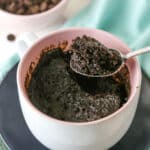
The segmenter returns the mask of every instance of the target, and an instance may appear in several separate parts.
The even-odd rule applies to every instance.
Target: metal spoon
[[[131,58],[135,56],[140,55],[144,53],[150,52],[150,47],[146,47],[135,51],[130,52],[126,54],[123,54],[117,50],[113,49],[109,49],[115,51],[117,51],[115,52],[119,54],[117,55],[121,58],[122,62],[120,66],[113,72],[108,74],[102,75],[91,75],[83,73],[80,72],[76,70],[73,66],[71,60],[70,63],[70,68],[76,73],[83,76],[88,77],[98,77],[96,78],[101,77],[99,78],[107,77],[111,76],[119,72],[123,65],[123,63],[124,65],[126,61]]]

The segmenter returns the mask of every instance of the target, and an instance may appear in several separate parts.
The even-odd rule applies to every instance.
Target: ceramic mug
[[[85,35],[91,36],[104,43],[107,47],[117,49],[121,51],[122,53],[126,53],[130,51],[127,45],[111,34],[101,30],[86,28],[69,28],[71,29],[66,29],[55,32],[35,42],[33,46],[29,48],[21,60],[17,72],[17,83],[20,102],[22,111],[27,125],[33,135],[44,145],[48,148],[55,150],[103,150],[107,149],[111,147],[119,141],[124,135],[127,131],[130,126],[136,111],[140,91],[141,83],[141,72],[139,64],[136,58],[128,60],[127,64],[130,74],[131,91],[127,102],[118,110],[112,114],[104,118],[89,122],[85,122],[77,123],[58,120],[47,115],[43,113],[39,110],[33,105],[28,97],[24,84],[27,72],[32,61],[33,62],[37,63],[37,58],[40,54],[42,49],[51,44],[56,44],[59,42],[66,40],[70,43],[75,37]],[[20,49],[24,51],[27,47],[27,45],[35,41],[35,36],[29,34],[27,40],[23,41],[19,41],[19,45]]]
[[[62,20],[64,14],[65,8],[66,8],[69,1],[67,0],[61,0],[55,7],[46,11],[40,13],[28,15],[19,15],[11,13],[8,12],[1,9],[0,10],[0,16],[1,20],[0,22],[0,26],[4,28],[4,30],[9,31],[17,32],[17,33],[21,32],[30,31],[38,31],[43,29],[49,25],[50,26],[54,25],[58,20]]]

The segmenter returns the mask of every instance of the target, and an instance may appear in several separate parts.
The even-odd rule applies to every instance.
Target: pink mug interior
[[[21,91],[23,95],[31,106],[32,106],[34,110],[39,112],[39,115],[43,115],[45,117],[49,117],[49,119],[51,119],[65,123],[64,122],[50,117],[41,112],[36,108],[33,105],[28,98],[25,87],[25,79],[31,62],[35,62],[36,65],[42,49],[52,44],[56,45],[60,42],[67,40],[70,43],[74,38],[78,36],[87,35],[95,38],[101,42],[105,45],[110,48],[116,49],[120,51],[125,54],[126,53],[130,51],[130,50],[126,44],[125,44],[117,38],[110,34],[104,31],[95,29],[85,28],[71,28],[69,29],[61,30],[47,36],[41,39],[32,46],[25,55],[21,61],[19,65],[17,74],[17,78]],[[112,114],[104,118],[97,120],[98,121],[102,121],[111,117],[112,117],[124,109],[129,105],[133,98],[136,92],[136,88],[139,87],[139,83],[140,77],[141,74],[139,65],[136,59],[132,59],[128,60],[126,64],[127,64],[130,74],[130,81],[131,89],[129,98],[127,102],[118,110]],[[84,124],[82,123],[73,123],[76,124]]]

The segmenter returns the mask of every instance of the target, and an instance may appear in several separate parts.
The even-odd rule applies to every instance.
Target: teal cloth
[[[144,47],[150,45],[150,1],[148,0],[95,0],[91,0],[91,1],[90,5],[77,15],[75,16],[67,22],[64,26],[65,27],[77,26],[78,27],[89,27],[101,29],[109,32],[117,36],[123,40],[124,42],[128,44],[131,49],[136,50]],[[150,77],[150,52],[139,57],[140,62],[143,69],[146,74]]]

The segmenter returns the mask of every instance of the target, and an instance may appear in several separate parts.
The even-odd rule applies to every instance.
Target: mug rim
[[[62,0],[52,8],[45,11],[38,13],[32,14],[26,15],[28,14],[22,15],[13,13],[6,11],[2,9],[1,8],[0,13],[3,13],[5,15],[9,15],[9,17],[16,17],[18,20],[18,18],[21,19],[29,19],[34,17],[34,18],[38,17],[42,17],[44,15],[48,15],[48,14],[56,11],[68,1],[66,0]]]
[[[91,28],[73,27],[71,28],[62,29],[52,32],[54,33],[48,34],[48,35],[41,38],[34,43],[28,50],[21,60],[18,66],[17,73],[17,85],[19,90],[28,104],[33,110],[34,111],[40,115],[48,120],[53,121],[60,124],[66,125],[70,125],[81,126],[97,124],[103,122],[112,118],[116,116],[120,113],[130,105],[131,101],[133,101],[134,97],[136,94],[137,88],[135,87],[141,87],[141,69],[138,61],[135,57],[134,60],[135,62],[137,67],[136,68],[138,72],[137,74],[138,78],[138,79],[135,85],[132,86],[135,86],[129,96],[127,102],[123,105],[117,110],[111,114],[108,115],[108,116],[95,120],[87,122],[86,121],[82,122],[75,122],[59,120],[59,119],[53,117],[46,114],[41,111],[35,106],[33,105],[31,101],[25,93],[23,89],[23,85],[21,83],[21,69],[23,65],[23,63],[27,55],[28,55],[35,45],[39,44],[42,41],[56,34],[60,34],[64,32],[70,31],[87,30],[95,31],[99,32],[99,31],[109,35],[118,41],[123,45],[127,46],[129,51],[131,49],[122,41],[118,38],[112,34],[106,31],[98,29],[92,28]]]

